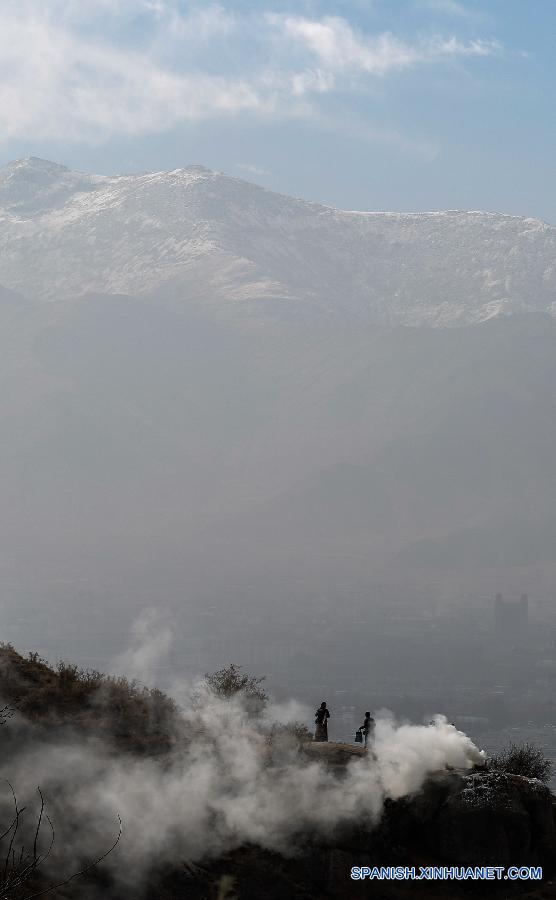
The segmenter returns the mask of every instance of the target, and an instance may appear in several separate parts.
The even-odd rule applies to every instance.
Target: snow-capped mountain
[[[373,213],[343,211],[277,194],[243,181],[197,166],[139,175],[103,176],[82,174],[33,157],[0,168],[0,284],[33,299],[61,299],[88,293],[153,294],[196,304],[219,315],[231,311],[291,320],[320,317],[344,320],[365,319],[382,324],[451,326],[479,322],[500,314],[556,310],[556,228],[537,220],[487,212]]]

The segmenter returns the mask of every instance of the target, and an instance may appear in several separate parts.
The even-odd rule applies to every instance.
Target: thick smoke
[[[429,774],[450,767],[467,769],[485,759],[470,739],[440,716],[428,725],[399,724],[390,713],[377,715],[374,751],[351,760],[341,779],[316,755],[300,753],[297,741],[268,743],[268,725],[277,719],[298,718],[305,711],[296,703],[268,707],[262,720],[250,720],[240,700],[219,700],[202,684],[181,688],[181,696],[190,698],[183,706],[171,756],[163,761],[117,756],[97,742],[33,744],[20,757],[14,767],[14,758],[3,765],[24,801],[38,783],[44,791],[57,827],[59,844],[69,850],[75,843],[75,822],[79,823],[79,856],[65,863],[79,865],[84,857],[94,857],[109,841],[118,813],[123,820],[123,837],[116,851],[105,861],[118,877],[138,888],[148,868],[186,860],[190,864],[225,853],[246,843],[292,855],[307,836],[327,839],[342,825],[378,823],[386,800],[418,792]]]
[[[201,709],[184,711],[184,724],[194,730],[196,736],[188,746],[176,745],[172,764],[117,758],[95,744],[36,746],[20,759],[14,773],[12,761],[9,774],[20,791],[28,794],[36,783],[43,785],[64,847],[72,846],[73,823],[79,822],[81,835],[92,834],[95,840],[80,841],[79,851],[93,857],[114,829],[116,810],[124,821],[123,841],[106,864],[127,877],[141,878],[149,867],[182,859],[192,862],[227,852],[246,842],[287,854],[295,853],[301,835],[330,837],[341,824],[378,823],[386,798],[398,798],[418,791],[429,773],[449,767],[468,768],[484,759],[471,740],[440,716],[432,726],[399,724],[390,716],[377,719],[375,751],[348,764],[344,778],[338,779],[320,760],[301,761],[294,745],[280,747],[279,759],[270,759],[270,750],[261,729],[248,721],[241,704],[204,697]]]

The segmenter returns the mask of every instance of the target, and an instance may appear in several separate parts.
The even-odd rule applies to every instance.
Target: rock
[[[548,788],[537,780],[481,769],[470,772],[466,770],[443,770],[430,775],[420,792],[394,801],[387,799],[380,823],[374,828],[362,825],[340,828],[319,851],[329,854],[314,867],[323,873],[337,869],[329,855],[332,851],[343,854],[341,869],[347,866],[345,854],[355,854],[359,860],[367,853],[375,865],[408,864],[411,859],[418,859],[423,865],[542,865],[548,871],[553,870],[556,860],[556,831],[553,805],[555,799]],[[301,753],[307,759],[318,759],[339,775],[352,758],[365,754],[365,749],[329,742],[303,745]]]
[[[327,742],[307,742],[302,745],[301,750],[302,754],[308,759],[313,760],[317,760],[333,770],[339,770],[344,769],[351,760],[365,757],[368,751],[364,748],[345,743],[329,741]]]
[[[536,780],[494,772],[459,777],[459,783],[449,788],[444,800],[425,825],[425,837],[429,850],[448,864],[485,865],[540,864],[553,866],[556,855],[556,834],[552,809],[552,796],[549,789]],[[416,808],[422,807],[422,800],[416,799]]]

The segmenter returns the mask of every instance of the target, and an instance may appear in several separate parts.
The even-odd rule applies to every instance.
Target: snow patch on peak
[[[20,171],[39,171],[53,173],[61,173],[70,171],[66,166],[56,163],[35,156],[31,156],[10,161],[4,166],[0,167],[0,175],[6,171],[11,172]]]
[[[47,210],[62,207],[72,195],[78,192],[93,190],[103,176],[92,176],[70,170],[68,167],[36,157],[29,157],[13,161],[0,168],[0,209],[17,216],[32,217]]]

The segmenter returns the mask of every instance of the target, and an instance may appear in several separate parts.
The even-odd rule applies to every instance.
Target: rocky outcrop
[[[542,865],[548,869],[556,865],[556,831],[554,809],[555,797],[539,780],[478,768],[470,772],[449,770],[433,773],[418,794],[395,801],[387,801],[383,817],[378,827],[371,831],[358,829],[341,835],[340,842],[342,849],[350,847],[376,855],[374,851],[378,849],[380,858],[375,864],[386,865],[384,853],[393,864],[406,864],[408,851],[416,851],[428,859],[428,864],[468,865]],[[354,758],[366,754],[364,749],[331,742],[327,744],[308,744],[302,750],[308,758],[317,758],[340,776],[343,768]]]
[[[424,824],[427,846],[447,863],[469,865],[517,865],[540,864],[550,868],[556,860],[556,837],[551,794],[548,788],[536,780],[494,772],[447,778],[447,792],[440,806]]]
[[[432,775],[420,793],[412,797],[387,803],[380,825],[371,833],[358,830],[343,834],[331,847],[314,849],[307,858],[307,871],[319,873],[318,889],[324,896],[343,897],[376,892],[376,884],[348,883],[351,866],[429,866],[542,865],[546,878],[556,867],[556,832],[553,808],[554,798],[548,788],[536,780],[494,772],[472,772],[443,772]],[[448,882],[427,884],[434,896],[448,897],[471,892],[481,894],[481,884]],[[417,884],[379,882],[383,897],[395,897],[407,895],[420,896]],[[536,886],[524,884],[511,889],[529,891]]]

